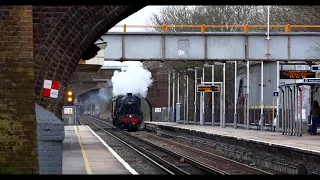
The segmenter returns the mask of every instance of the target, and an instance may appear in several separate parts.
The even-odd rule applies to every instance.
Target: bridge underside
[[[269,47],[265,33],[250,33],[246,34],[237,32],[232,32],[226,33],[222,32],[206,33],[154,33],[110,33],[103,35],[104,42],[108,42],[108,46],[105,50],[105,60],[128,61],[172,60],[203,61],[232,61],[236,60],[243,61],[259,61],[263,60],[278,61],[313,61],[319,59],[320,47],[320,33],[314,32],[273,33],[270,33]]]
[[[101,65],[84,64],[83,64],[78,64],[76,67],[75,72],[97,72],[101,69]]]

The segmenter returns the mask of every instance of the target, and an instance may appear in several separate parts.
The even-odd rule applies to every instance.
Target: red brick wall
[[[33,173],[38,173],[37,143],[36,138],[36,127],[34,89],[34,70],[33,47],[32,6],[0,6],[0,15],[2,16],[0,22],[0,88],[0,173],[28,174]]]
[[[0,80],[0,173],[21,173],[26,174],[39,172],[38,164],[36,134],[35,103],[36,102],[54,113],[59,117],[61,116],[61,108],[63,104],[65,91],[69,80],[81,56],[85,51],[89,45],[93,43],[117,23],[123,19],[144,7],[143,5],[129,5],[127,6],[18,6],[0,6]],[[45,99],[41,97],[42,84],[44,79],[54,79],[60,81],[61,86],[58,100],[54,99]]]
[[[159,70],[157,69],[153,69],[155,70],[151,70],[152,76],[152,77],[154,80],[150,88],[149,88],[147,97],[153,107],[167,107],[168,105],[168,78],[167,74],[159,73]]]

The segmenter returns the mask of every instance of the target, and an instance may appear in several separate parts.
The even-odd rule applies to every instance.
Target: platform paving
[[[132,174],[109,150],[90,130],[87,126],[65,126],[65,139],[63,142],[63,174]]]

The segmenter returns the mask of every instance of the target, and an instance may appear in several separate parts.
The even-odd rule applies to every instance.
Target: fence
[[[161,29],[162,32],[166,32],[171,29],[198,29],[200,33],[204,33],[209,29],[222,29],[226,30],[231,29],[238,29],[238,31],[243,31],[244,33],[248,33],[251,29],[256,30],[256,31],[260,29],[267,29],[268,25],[252,25],[248,24],[242,25],[204,25],[206,24],[198,25],[165,25],[167,24],[161,25],[129,25],[125,24],[123,25],[117,25],[113,27],[116,28],[121,28],[123,32],[127,32],[128,27],[129,28],[133,28],[154,29]],[[284,25],[269,25],[270,30],[275,29],[278,31],[282,31],[286,33],[290,33],[288,32],[293,31],[318,30],[320,27],[320,25],[293,25],[288,24]]]
[[[275,117],[276,119],[277,110],[275,106],[267,106],[263,108],[264,118],[264,130],[273,131],[275,130],[274,123]],[[253,106],[249,108],[249,129],[259,129],[260,127],[259,123],[260,118],[261,110],[259,106]],[[153,121],[164,122],[168,122],[168,107],[161,107],[161,112],[158,111],[159,108],[153,108]],[[237,107],[237,128],[247,128],[246,120],[246,116],[244,107]],[[226,107],[225,114],[226,121],[226,126],[234,127],[234,107]],[[173,115],[172,108],[171,106],[170,117],[169,122],[187,123],[184,113],[185,112],[183,106],[181,106],[180,115],[180,120],[174,120]],[[207,108],[205,111],[205,125],[212,125],[212,110]],[[215,107],[214,112],[215,126],[220,126],[220,107]],[[188,117],[189,124],[193,124],[194,115],[194,111],[189,111]],[[201,114],[197,113],[197,119],[196,124],[199,124],[200,115]],[[281,109],[279,109],[279,122],[281,122],[281,117]],[[279,128],[281,128],[281,123],[279,123]]]

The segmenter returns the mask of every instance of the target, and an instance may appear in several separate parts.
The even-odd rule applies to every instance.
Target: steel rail
[[[131,137],[139,140],[157,149],[166,153],[174,156],[180,159],[183,158],[185,162],[187,162],[192,165],[197,167],[204,171],[209,172],[207,173],[214,174],[227,175],[229,174],[225,172],[213,167],[199,161],[195,159],[188,156],[182,154],[178,152],[164,148],[148,141],[146,141],[131,135],[131,134],[125,131],[122,132],[126,134],[126,135],[131,136]],[[96,117],[88,116],[91,118],[102,123],[107,125],[108,126],[112,126],[112,125],[99,119],[95,118]],[[178,167],[168,162],[163,162],[165,163],[169,163],[169,168],[173,170]],[[147,154],[155,158],[160,158],[162,162],[162,158],[158,157],[152,153],[146,151]],[[140,149],[141,147],[131,142],[130,142],[135,148]],[[184,171],[184,174],[189,174],[188,172]]]
[[[157,149],[161,149],[160,150],[179,158],[184,158],[185,161],[203,170],[212,174],[229,175],[228,173],[220,170],[211,166],[201,162],[193,158],[180,153],[176,151],[170,150],[157,145],[151,142],[140,139],[138,140],[142,140],[145,143]],[[109,126],[113,126],[111,124],[103,121],[97,118],[90,116],[89,117],[93,119]],[[134,138],[138,138],[125,131],[122,132],[125,133],[125,134]]]
[[[258,172],[264,174],[272,175],[272,173],[241,163],[238,162],[231,159],[230,159],[211,153],[193,147],[187,146],[183,144],[159,137],[152,135],[148,135],[162,140],[163,141],[173,144],[175,144],[195,152],[201,153],[205,155],[210,156],[218,161],[226,161],[227,163],[234,164],[241,169],[245,170],[246,169],[250,172]],[[148,144],[168,153],[172,153],[176,156],[179,157],[183,157],[185,160],[195,164],[195,165],[199,164],[200,166],[197,167],[204,169],[203,170],[209,169],[209,173],[210,171],[214,172],[218,172],[220,174],[226,175],[230,175],[230,174],[224,171],[217,168],[215,168],[207,164],[201,162],[191,157],[175,151],[164,148],[155,144],[150,141],[144,141]],[[90,116],[91,118],[96,120],[109,126],[113,126],[111,124],[101,120],[95,117]],[[123,132],[130,136],[136,138],[135,136],[125,131]]]
[[[222,156],[207,152],[203,150],[188,146],[174,141],[150,134],[147,135],[150,136],[151,136],[162,141],[167,142],[171,144],[174,144],[189,150],[194,152],[203,154],[203,155],[211,157],[216,160],[219,161],[224,161],[229,164],[235,164],[240,169],[247,169],[251,172],[258,172],[263,174],[274,175],[271,173],[266,171],[241,163],[238,162],[228,158],[226,158]],[[166,134],[164,133],[163,133],[161,134]]]
[[[98,128],[119,141],[139,154],[159,167],[165,171],[172,175],[180,174],[181,175],[189,175],[189,173],[164,160],[161,158],[136,145],[133,145],[133,143],[125,142],[126,141],[116,136],[112,133],[104,129],[92,122],[89,123],[91,123]],[[89,115],[88,117],[90,117]],[[161,165],[162,164],[164,165]]]

